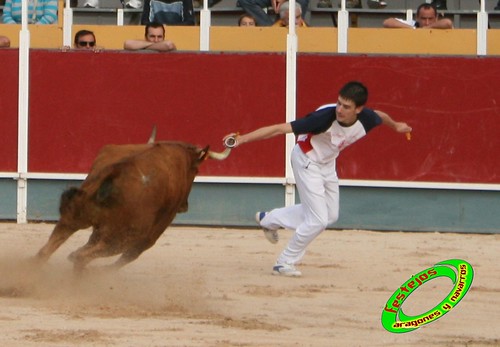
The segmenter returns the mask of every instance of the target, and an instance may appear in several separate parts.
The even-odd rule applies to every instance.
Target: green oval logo
[[[382,324],[385,329],[393,333],[406,333],[417,329],[422,326],[430,323],[442,317],[461,301],[471,286],[473,279],[473,271],[472,267],[468,262],[458,259],[451,259],[437,263],[432,267],[424,270],[418,273],[400,286],[394,293],[387,302],[382,314]],[[402,305],[407,298],[418,288],[425,283],[439,277],[447,277],[451,279],[453,283],[453,288],[447,297],[433,308],[426,312],[416,316],[409,316],[405,314],[402,309]]]

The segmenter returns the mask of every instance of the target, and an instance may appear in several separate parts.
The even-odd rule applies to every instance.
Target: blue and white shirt
[[[301,149],[312,161],[323,164],[335,160],[343,149],[355,142],[364,136],[372,129],[382,123],[380,116],[373,110],[365,108],[359,113],[356,122],[349,126],[342,126],[336,119],[336,104],[329,104],[319,108],[305,117],[291,122],[292,130],[297,137],[297,143]]]

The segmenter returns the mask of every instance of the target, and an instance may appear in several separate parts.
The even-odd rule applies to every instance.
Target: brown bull
[[[93,227],[93,231],[86,245],[71,253],[69,258],[74,264],[74,270],[78,272],[84,269],[89,262],[96,258],[122,254],[112,266],[117,269],[138,258],[140,254],[153,245],[173,220],[177,213],[187,211],[189,194],[200,163],[207,157],[220,160],[225,159],[229,154],[229,148],[222,153],[216,153],[181,142],[160,142],[136,145],[108,145],[101,150],[93,164],[90,172],[80,188],[72,188],[62,193],[60,207],[60,219],[56,225],[48,241],[39,251],[36,258],[45,262],[76,230]]]

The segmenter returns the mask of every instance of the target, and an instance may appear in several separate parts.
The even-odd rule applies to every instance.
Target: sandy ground
[[[0,229],[0,346],[319,346],[500,346],[500,235],[374,232],[366,231],[326,231],[312,244],[300,267],[303,278],[287,278],[271,276],[271,265],[292,233],[285,231],[281,233],[282,240],[276,245],[268,244],[260,230],[174,227],[167,230],[154,246],[133,263],[115,273],[101,271],[97,267],[114,259],[99,260],[83,277],[74,276],[66,255],[86,242],[90,231],[80,231],[64,244],[44,266],[36,268],[27,260],[44,244],[53,228],[52,224],[35,224],[21,225],[2,223]],[[464,259],[474,267],[475,275],[471,290],[451,312],[440,319],[413,332],[402,334],[389,333],[381,326],[381,314],[386,302],[396,289],[414,274],[439,262],[452,258]],[[404,304],[405,313],[417,315],[433,307],[445,297],[452,288],[450,279],[442,278],[428,282],[417,290]]]

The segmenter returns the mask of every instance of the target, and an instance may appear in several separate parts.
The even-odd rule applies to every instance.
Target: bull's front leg
[[[117,270],[137,259],[146,249],[150,248],[150,246],[139,246],[129,249],[123,253],[122,254],[110,267]]]
[[[35,257],[36,260],[42,262],[46,262],[55,251],[75,232],[79,229],[76,228],[60,222],[56,224],[56,225],[46,244],[40,249]]]
[[[151,247],[155,244],[157,240],[165,230],[175,217],[175,213],[168,211],[156,224],[151,227],[152,230],[144,231],[140,234],[146,234],[150,236],[141,240],[138,240],[125,250],[122,254],[111,267],[115,269],[118,269],[124,266],[137,259],[143,252]]]

